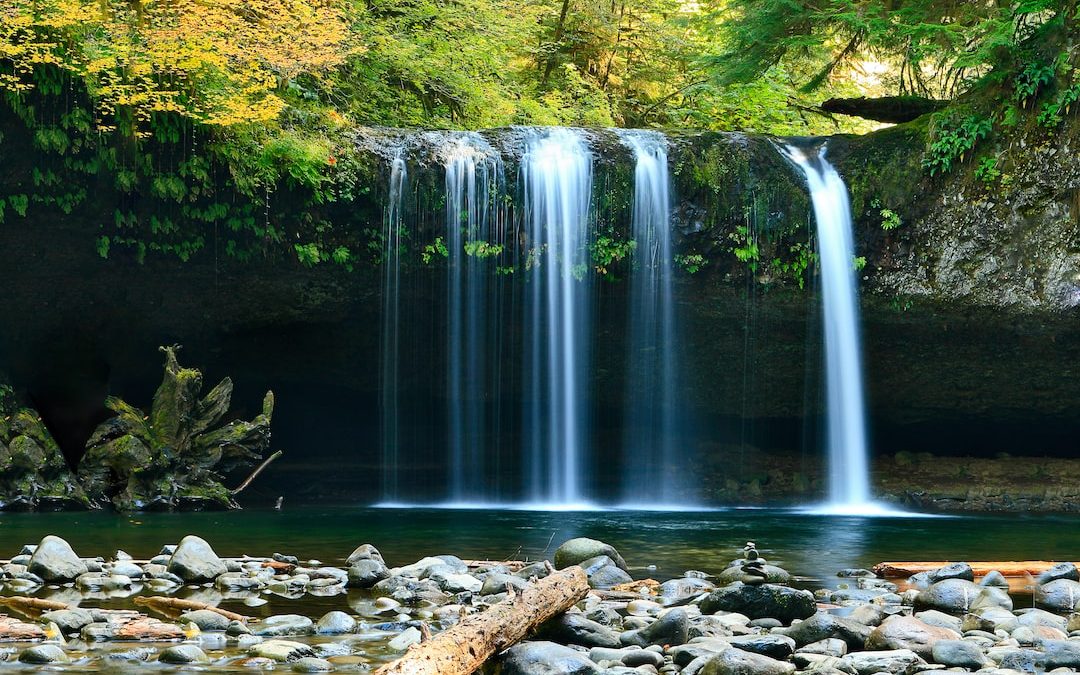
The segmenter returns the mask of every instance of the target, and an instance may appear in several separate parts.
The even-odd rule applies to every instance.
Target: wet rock
[[[743,570],[741,565],[734,565],[728,567],[721,572],[717,579],[719,584],[725,585],[739,581],[746,582],[748,575]],[[766,577],[766,582],[774,584],[788,584],[791,580],[791,575],[785,570],[777,566],[767,564],[762,567]]]
[[[179,620],[181,624],[189,622],[194,624],[202,631],[224,631],[230,626],[231,620],[219,613],[208,610],[196,610],[184,614],[180,616]]]
[[[846,621],[869,626],[878,626],[888,615],[883,608],[875,604],[863,604],[855,608],[848,614],[844,617]]]
[[[848,646],[844,641],[837,638],[828,638],[808,644],[798,649],[795,653],[800,654],[814,654],[840,658],[847,654],[848,650]]]
[[[825,612],[816,612],[811,616],[786,628],[774,630],[773,634],[783,634],[794,639],[798,646],[802,646],[830,638],[842,639],[852,649],[863,649],[865,643],[873,629],[868,626],[846,620]]]
[[[972,628],[979,628],[992,631],[999,630],[1012,631],[1019,623],[1018,618],[1010,611],[1000,608],[983,608],[972,613],[979,621],[979,626],[973,626],[967,619],[965,614],[965,622],[967,625],[963,630],[968,630]],[[985,627],[985,622],[989,622],[989,628]]]
[[[694,578],[679,578],[663,582],[657,589],[661,601],[666,604],[692,597],[715,590],[716,585],[704,579]]]
[[[201,538],[193,535],[188,535],[182,539],[169,559],[166,570],[189,583],[196,583],[212,581],[218,576],[227,572],[228,568],[223,560],[217,555],[209,544]]]
[[[996,587],[1001,588],[1008,589],[1008,581],[1001,573],[993,569],[992,571],[988,572],[979,583],[980,586]]]
[[[1040,584],[1044,584],[1061,579],[1067,579],[1073,581],[1080,581],[1080,573],[1074,563],[1070,562],[1064,562],[1054,565],[1049,569],[1039,574],[1036,580]]]
[[[177,645],[166,648],[162,651],[158,659],[161,662],[176,665],[181,665],[197,663],[208,663],[210,660],[203,650],[194,645]]]
[[[689,638],[689,616],[685,608],[678,608],[667,612],[645,628],[623,632],[619,637],[621,643],[628,646],[633,645],[644,647],[651,645],[668,645],[673,646],[685,644]]]
[[[390,641],[387,646],[394,651],[403,652],[407,651],[410,646],[417,644],[422,640],[422,635],[418,629],[414,627],[409,627]]]
[[[1028,649],[1007,648],[998,650],[990,650],[987,655],[993,660],[997,660],[999,669],[1006,669],[1031,673],[1040,672],[1045,669],[1045,655],[1039,651]]]
[[[308,645],[298,642],[282,640],[267,640],[251,647],[247,652],[252,656],[269,659],[279,662],[289,662],[298,660],[305,657],[315,657],[315,650]]]
[[[314,633],[322,635],[335,635],[351,633],[356,629],[356,622],[352,617],[345,613],[340,611],[332,611],[323,615],[316,623]]]
[[[929,625],[944,628],[960,633],[962,630],[962,621],[959,617],[953,616],[937,610],[928,610],[914,614],[915,618]]]
[[[904,616],[892,616],[872,631],[866,642],[866,648],[872,650],[911,650],[924,659],[931,658],[933,645],[940,640],[960,639],[960,634],[950,629],[929,625],[914,617]]]
[[[1062,578],[1037,586],[1035,594],[1035,601],[1038,606],[1051,611],[1062,612],[1070,612],[1080,608],[1080,583],[1069,579]]]
[[[603,671],[585,655],[567,647],[550,642],[536,641],[518,644],[508,650],[502,658],[500,675],[597,675]]]
[[[792,655],[796,647],[795,641],[788,636],[776,634],[755,634],[757,635],[735,636],[727,640],[735,648],[781,660],[785,660]]]
[[[837,572],[836,576],[842,578],[850,578],[855,577],[872,578],[876,576],[873,571],[863,568],[846,568]]]
[[[1018,625],[1031,627],[1040,626],[1045,626],[1052,627],[1058,630],[1063,631],[1067,630],[1068,622],[1066,618],[1046,611],[1041,609],[1029,609],[1023,610],[1018,619]]]
[[[355,588],[370,588],[379,582],[389,578],[391,573],[388,568],[380,561],[372,559],[361,559],[350,566],[348,570],[348,586]]]
[[[982,587],[963,579],[947,579],[932,584],[916,596],[914,603],[916,610],[927,609],[936,609],[947,613],[959,615],[978,608],[995,606],[1011,610],[1012,602],[1007,593],[1000,589],[992,587]]]
[[[256,635],[264,637],[272,637],[302,635],[311,635],[314,631],[314,624],[312,620],[302,615],[289,614],[270,616],[258,624],[253,632]]]
[[[56,536],[48,535],[41,540],[27,564],[27,571],[38,576],[48,582],[69,582],[89,571],[86,563],[75,554],[68,542]]]
[[[516,591],[524,590],[527,585],[527,581],[519,577],[510,574],[502,573],[490,573],[484,578],[480,593],[482,595],[494,595],[500,593],[506,592],[508,587],[512,588]]]
[[[1047,639],[1040,643],[1045,656],[1045,668],[1049,670],[1057,668],[1066,668],[1073,670],[1080,668],[1080,641],[1066,640],[1062,639],[1054,640]]]
[[[93,616],[90,611],[82,609],[66,609],[47,612],[41,615],[41,622],[46,624],[54,622],[63,634],[68,635],[79,632],[84,626],[93,622]]]
[[[616,565],[609,556],[599,556],[583,562],[581,566],[585,569],[590,587],[596,589],[609,589],[617,585],[631,582],[632,578],[628,573]]]
[[[57,645],[49,644],[32,646],[24,650],[19,654],[18,661],[26,664],[43,665],[59,663],[68,663],[70,660],[64,650]]]
[[[385,565],[385,561],[383,557],[376,547],[370,544],[365,543],[357,547],[346,559],[346,565],[351,566],[362,560],[373,560]]]
[[[545,560],[527,565],[513,574],[526,581],[534,577],[540,579],[547,577],[551,572],[549,565]]]
[[[544,624],[540,631],[540,637],[564,644],[571,644],[586,647],[616,648],[620,646],[620,639],[618,634],[610,628],[587,618],[579,614],[567,613],[553,619]]]
[[[130,562],[123,561],[114,563],[108,566],[108,571],[112,574],[125,576],[131,579],[136,580],[141,579],[144,575],[144,571],[137,565]]]
[[[466,592],[476,593],[481,591],[483,584],[480,580],[468,574],[448,573],[431,574],[428,578],[438,584],[439,588],[448,593],[454,594]]]
[[[930,583],[935,583],[949,579],[963,579],[969,581],[974,581],[974,572],[968,563],[961,562],[946,565],[928,572],[927,577]]]
[[[848,663],[857,671],[858,675],[873,675],[879,673],[890,673],[894,675],[912,672],[916,666],[925,664],[924,660],[912,651],[900,649],[902,650],[857,652],[846,656],[843,660]]]
[[[771,584],[753,586],[742,584],[733,584],[711,592],[700,604],[702,613],[714,613],[720,611],[738,612],[752,619],[770,617],[781,621],[786,624],[796,619],[803,619],[815,614],[816,604],[813,594],[809,592]]]
[[[292,668],[293,672],[305,673],[328,672],[332,671],[335,667],[330,662],[322,658],[310,657],[305,657],[299,659],[293,663]]]
[[[614,547],[601,541],[587,538],[574,538],[563,543],[556,551],[554,555],[554,564],[557,569],[563,569],[570,566],[580,564],[590,559],[600,556],[608,556],[618,568],[628,572],[628,568],[626,562]]]
[[[976,670],[992,664],[990,660],[976,644],[970,641],[949,639],[936,641],[932,649],[931,662],[940,664],[950,667],[957,667],[972,670]]]
[[[748,652],[738,649],[732,648],[710,658],[699,671],[701,675],[791,675],[795,670],[795,665],[758,654]]]
[[[215,586],[221,590],[230,591],[259,591],[266,588],[268,582],[272,575],[251,575],[241,572],[228,572],[217,577],[215,581]]]

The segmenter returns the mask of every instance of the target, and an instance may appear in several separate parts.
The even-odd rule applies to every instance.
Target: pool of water
[[[0,559],[14,555],[23,543],[35,543],[46,533],[66,538],[80,556],[109,556],[120,547],[137,558],[148,558],[189,532],[206,538],[221,555],[286,553],[337,565],[361,542],[377,545],[390,565],[404,565],[426,555],[452,553],[463,558],[500,560],[549,558],[563,540],[584,535],[612,543],[641,577],[668,578],[689,569],[718,573],[752,539],[765,557],[804,577],[828,578],[844,567],[870,566],[884,560],[1080,560],[1080,530],[1075,517],[1035,515],[941,517],[871,517],[820,515],[773,509],[666,512],[628,511],[549,512],[517,510],[385,508],[346,506],[314,506],[294,508],[211,513],[150,513],[131,515],[108,513],[0,513]]]

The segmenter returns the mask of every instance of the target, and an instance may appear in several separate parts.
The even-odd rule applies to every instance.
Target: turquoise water
[[[780,510],[738,510],[703,512],[558,512],[422,509],[378,509],[347,506],[323,506],[213,513],[151,513],[131,515],[108,513],[0,513],[0,559],[16,554],[23,543],[33,543],[49,532],[66,538],[82,556],[109,556],[119,547],[138,558],[150,557],[190,532],[206,538],[221,555],[286,553],[337,565],[360,543],[376,544],[390,565],[404,565],[426,555],[450,553],[469,559],[536,559],[550,556],[562,541],[580,535],[606,540],[620,550],[639,577],[667,578],[691,569],[718,573],[729,560],[738,556],[745,541],[754,540],[765,557],[804,577],[828,578],[844,567],[869,566],[884,560],[963,560],[1080,559],[1080,532],[1075,518],[1050,516],[914,518],[871,518],[801,514]]]

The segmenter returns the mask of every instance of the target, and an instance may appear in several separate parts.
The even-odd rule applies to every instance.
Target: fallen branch
[[[1058,563],[1046,561],[982,561],[968,563],[976,576],[983,576],[992,571],[996,571],[1007,577],[1022,577],[1026,575],[1036,576],[1049,569]],[[928,561],[924,562],[880,562],[871,569],[879,577],[892,579],[905,578],[917,573],[937,569],[951,563],[944,561]]]
[[[44,599],[21,596],[6,596],[0,598],[0,606],[4,606],[20,613],[26,616],[35,617],[50,611],[70,609],[70,605],[66,603]]]
[[[586,574],[580,567],[575,566],[554,573],[527,586],[516,598],[498,603],[479,614],[464,618],[456,625],[431,639],[412,646],[406,654],[399,659],[378,669],[374,675],[469,675],[475,672],[493,655],[508,648],[523,638],[547,620],[566,611],[587,594],[589,589]]]
[[[275,452],[265,459],[238,487],[230,491],[230,495],[235,495],[241,492],[271,463],[278,458],[283,455],[283,451],[280,450]]]
[[[197,610],[208,610],[219,614],[231,620],[243,622],[253,621],[253,618],[216,607],[207,603],[197,601],[159,596],[138,596],[133,599],[136,605],[143,606],[169,617],[177,616],[184,613]]]

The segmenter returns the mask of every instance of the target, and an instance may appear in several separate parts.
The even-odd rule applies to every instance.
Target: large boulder
[[[218,576],[227,572],[228,568],[226,564],[214,551],[208,542],[201,538],[194,535],[188,535],[182,539],[169,559],[167,566],[167,571],[190,583],[199,583],[213,580]]]
[[[383,557],[376,547],[370,544],[361,544],[346,558],[346,565],[351,566],[361,560],[374,560],[385,565],[385,561]]]
[[[1037,586],[1035,594],[1035,600],[1038,607],[1057,612],[1069,612],[1080,609],[1080,583],[1066,578],[1060,578]]]
[[[602,672],[600,667],[589,659],[585,654],[553,642],[535,641],[521,643],[507,650],[502,658],[497,671],[499,675],[596,675]]]
[[[1000,607],[1011,610],[1012,602],[1005,590],[995,587],[983,587],[964,579],[953,578],[934,583],[919,593],[915,598],[914,605],[916,610],[934,609],[951,614],[960,614],[986,607]]]
[[[698,673],[702,675],[792,675],[795,671],[794,664],[735,648],[730,648],[710,658]]]
[[[36,575],[47,582],[68,582],[88,572],[88,566],[74,552],[69,544],[64,539],[49,534],[41,540],[30,559],[27,566],[27,571]]]
[[[848,647],[854,650],[861,650],[872,631],[870,626],[850,621],[826,612],[819,611],[804,620],[795,622],[790,627],[773,630],[774,634],[786,635],[794,640],[797,646],[802,646],[833,638],[843,640]]]
[[[585,561],[598,556],[608,556],[616,566],[625,571],[629,571],[626,562],[614,547],[601,541],[587,538],[574,538],[563,543],[556,551],[554,555],[554,562],[557,569],[561,569],[580,564]]]
[[[567,613],[550,620],[542,626],[539,632],[540,636],[560,643],[577,645],[587,647],[616,648],[620,646],[618,633],[610,628],[576,613]]]
[[[709,614],[721,611],[741,613],[751,619],[774,618],[786,624],[797,619],[804,619],[813,615],[816,610],[816,602],[813,594],[808,591],[793,589],[789,587],[769,584],[755,586],[738,583],[715,590],[700,602],[701,612]]]
[[[379,582],[390,577],[390,571],[382,561],[372,558],[370,559],[359,559],[350,564],[348,571],[348,586],[354,588],[370,588]]]
[[[633,578],[608,555],[600,555],[581,562],[580,565],[586,573],[589,584],[591,588],[604,590],[609,589],[617,585],[631,582]]]
[[[939,640],[960,640],[960,633],[944,627],[930,625],[914,617],[897,615],[889,618],[872,631],[866,643],[866,648],[870,650],[901,650],[906,649],[914,652],[924,659],[931,659],[933,646]]]
[[[950,667],[963,668],[969,670],[977,670],[986,666],[993,665],[991,661],[975,643],[969,640],[950,639],[936,641],[933,646],[930,661]]]
[[[685,608],[676,608],[666,613],[652,623],[643,628],[624,632],[620,637],[622,644],[629,646],[670,645],[674,646],[686,643],[689,636],[689,616]]]

